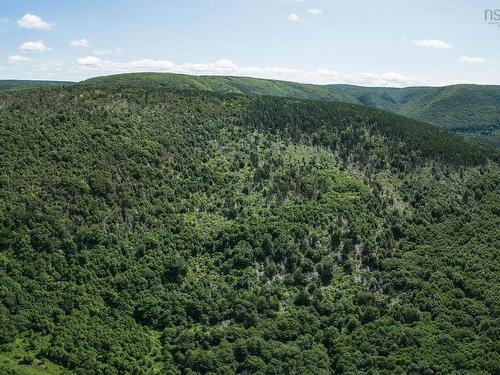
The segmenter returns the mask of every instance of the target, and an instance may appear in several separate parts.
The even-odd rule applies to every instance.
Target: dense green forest
[[[0,372],[8,374],[431,374],[500,374],[500,262],[500,153],[430,125],[376,109],[345,103],[212,92],[205,90],[98,82],[67,86],[0,92]]]
[[[162,87],[172,89],[186,89],[203,90],[224,93],[256,94],[318,100],[333,100],[360,104],[385,110],[430,123],[500,149],[500,86],[488,85],[471,85],[465,84],[440,87],[411,87],[403,88],[381,87],[365,87],[349,85],[315,85],[281,81],[239,77],[194,76],[159,73],[137,73],[94,78],[81,83],[87,85],[129,85],[152,87]]]

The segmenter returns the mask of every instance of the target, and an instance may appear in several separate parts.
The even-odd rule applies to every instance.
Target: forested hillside
[[[500,86],[486,85],[456,85],[441,87],[412,87],[402,88],[380,87],[367,87],[348,85],[315,85],[290,82],[239,77],[192,76],[161,73],[136,73],[93,78],[82,83],[86,85],[132,85],[146,87],[162,87],[172,89],[187,89],[204,90],[222,93],[234,93],[267,95],[319,100],[330,100],[356,103],[389,111],[427,122],[474,139],[482,143],[495,147],[500,148]]]
[[[375,109],[347,103],[220,93],[197,89],[194,77],[192,89],[105,83],[0,92],[0,373],[13,374],[434,374],[460,373],[495,374],[500,373],[499,332],[500,153],[422,122]]]

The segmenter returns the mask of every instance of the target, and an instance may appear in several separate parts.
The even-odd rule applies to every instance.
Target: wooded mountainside
[[[0,373],[15,374],[392,374],[500,373],[499,335],[500,175],[499,152],[425,123],[380,110],[347,103],[225,93],[165,87],[104,82],[0,92]]]

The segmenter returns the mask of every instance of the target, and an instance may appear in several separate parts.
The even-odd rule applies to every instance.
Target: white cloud
[[[142,60],[134,60],[124,63],[115,63],[119,68],[136,70],[137,69],[160,69],[160,70],[173,68],[175,65],[172,61],[164,60],[140,59]]]
[[[77,60],[79,68],[83,73],[91,71],[100,74],[148,71],[166,72],[199,75],[217,75],[240,76],[293,81],[305,83],[324,84],[345,83],[374,86],[407,86],[423,84],[417,78],[406,76],[397,72],[348,74],[342,74],[332,69],[320,68],[308,71],[282,67],[270,67],[240,66],[228,59],[221,59],[211,63],[190,63],[176,64],[168,60],[159,60],[145,59],[122,62],[116,62],[94,56],[87,56]]]
[[[354,84],[372,86],[412,86],[421,84],[419,80],[415,77],[410,76],[406,76],[400,73],[396,72],[386,72],[381,74],[371,73],[363,73],[359,75],[347,75],[347,80]]]
[[[30,62],[33,61],[32,59],[24,56],[18,55],[12,55],[8,57],[7,61],[11,64],[26,62]]]
[[[322,10],[314,8],[310,8],[309,10],[308,8],[308,11],[311,15],[316,16],[318,16],[322,14]]]
[[[424,39],[422,40],[417,40],[413,41],[414,44],[419,47],[427,47],[439,49],[449,49],[453,46],[441,40],[437,39]]]
[[[17,22],[18,25],[23,28],[34,29],[46,30],[50,29],[53,25],[53,24],[47,22],[38,16],[31,14],[27,13],[20,19]]]
[[[89,42],[89,41],[84,38],[79,39],[75,40],[74,40],[69,43],[70,45],[70,46],[78,48],[81,47],[89,47],[91,46]]]
[[[104,64],[106,64],[111,63],[111,62],[107,60],[103,60],[97,57],[93,56],[85,56],[87,57],[79,58],[77,61],[78,64],[84,66],[104,66]]]
[[[176,65],[172,62],[167,60],[156,60],[148,59],[134,60],[126,62],[112,62],[109,60],[104,60],[98,57],[92,56],[87,56],[77,60],[77,63],[81,66],[89,68],[95,68],[103,70],[113,70],[127,72],[127,71],[156,70],[164,71],[174,67]]]
[[[25,52],[34,52],[38,53],[45,52],[53,50],[45,45],[41,40],[38,41],[32,41],[23,43],[19,48],[21,50]]]
[[[301,20],[301,19],[297,14],[293,13],[292,13],[288,15],[288,20],[293,22]]]
[[[466,63],[477,64],[481,64],[485,62],[487,60],[483,59],[485,58],[479,57],[461,56],[458,61],[461,62]]]

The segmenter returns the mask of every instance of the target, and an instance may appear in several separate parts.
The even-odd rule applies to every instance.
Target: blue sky
[[[150,71],[249,76],[325,84],[330,83],[348,83],[375,86],[441,85],[456,83],[500,84],[500,26],[484,20],[485,9],[500,9],[500,2],[482,1],[320,0],[125,0],[118,1],[76,0],[9,0],[0,2],[0,79],[34,79],[79,80],[98,75],[137,71]]]

